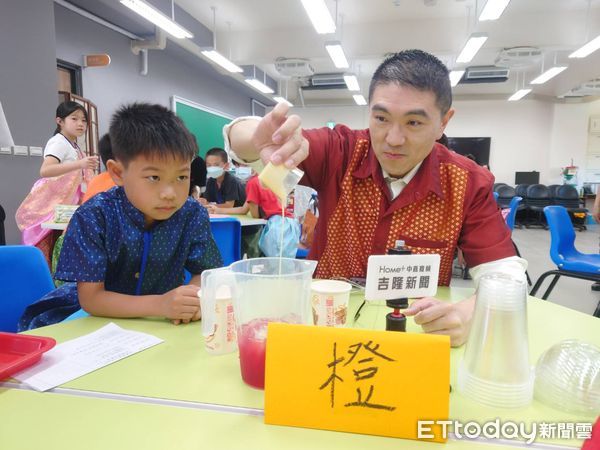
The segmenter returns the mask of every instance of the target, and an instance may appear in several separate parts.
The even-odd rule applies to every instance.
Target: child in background
[[[89,314],[108,317],[130,317],[161,316],[172,320],[174,324],[185,323],[201,318],[198,294],[201,271],[221,266],[221,256],[212,237],[207,211],[188,195],[191,160],[198,153],[195,140],[179,118],[163,106],[140,103],[123,107],[111,118],[110,133],[114,159],[108,160],[108,170],[119,187],[96,195],[78,209],[70,220],[55,276],[68,282],[26,309],[19,323],[20,331],[59,322],[82,307]],[[191,284],[183,286],[185,268],[192,274]]]
[[[41,224],[53,219],[55,205],[62,204],[76,205],[80,203],[85,187],[86,171],[95,169],[98,164],[97,156],[84,156],[77,144],[77,138],[83,135],[87,128],[87,113],[82,105],[75,102],[64,102],[59,105],[56,111],[56,128],[54,136],[48,141],[44,149],[44,158],[40,171],[41,178],[34,185],[31,191],[22,203],[16,214],[16,223],[22,231],[22,240],[24,244],[38,246],[42,251],[49,263],[50,257],[56,236],[50,229],[42,229]]]
[[[247,214],[249,210],[253,218],[263,217],[268,220],[261,233],[258,245],[264,255],[270,257],[282,256],[292,258],[296,256],[300,235],[300,227],[298,222],[294,217],[293,207],[284,209],[285,218],[281,214],[281,203],[275,194],[261,185],[257,176],[253,176],[246,184],[246,201],[243,206],[235,208],[224,208],[211,205],[207,207],[210,213],[217,214]],[[281,230],[283,226],[283,253],[281,249]]]
[[[103,192],[108,190],[116,185],[107,169],[106,171],[99,174],[90,181],[88,185],[82,201],[84,203],[98,193]],[[112,150],[109,134],[103,135],[99,142],[98,148],[100,157],[105,168],[108,166],[108,160],[113,159]]]
[[[115,186],[116,185],[112,179],[108,171],[105,171],[92,178],[87,187],[87,189],[83,196],[82,203],[84,203],[98,193],[103,192]],[[108,159],[113,159],[109,135],[105,134],[99,141],[98,150],[102,161],[105,167],[106,167]],[[64,233],[56,241],[52,252],[51,265],[51,271],[54,279],[55,276],[57,265],[64,240]],[[65,283],[60,280],[55,279],[55,285],[58,287]]]
[[[238,179],[227,171],[229,167],[228,156],[224,149],[218,148],[212,148],[206,154],[207,177],[206,190],[202,196],[204,201],[201,200],[202,204],[213,203],[218,207],[229,208],[242,206],[246,200],[244,187]]]
[[[57,126],[54,136],[48,141],[44,150],[44,159],[40,171],[40,176],[43,178],[54,177],[66,174],[70,172],[81,172],[86,169],[95,170],[98,165],[98,156],[84,156],[77,143],[77,138],[81,137],[85,132],[87,128],[87,112],[83,106],[75,102],[69,101],[59,105],[56,111],[56,120]]]

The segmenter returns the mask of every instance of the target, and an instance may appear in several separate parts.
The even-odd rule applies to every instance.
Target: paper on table
[[[13,377],[39,391],[45,391],[72,380],[131,355],[163,342],[160,338],[144,333],[122,329],[114,323],[110,323],[94,332],[58,345],[43,355],[41,361],[32,367],[16,374]]]

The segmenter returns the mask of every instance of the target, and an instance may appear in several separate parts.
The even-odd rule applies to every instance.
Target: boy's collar
[[[128,218],[133,222],[135,226],[141,229],[145,229],[145,221],[144,214],[133,205],[128,199],[124,189],[121,185],[120,187],[119,185],[117,193],[119,197],[123,203],[123,209]]]

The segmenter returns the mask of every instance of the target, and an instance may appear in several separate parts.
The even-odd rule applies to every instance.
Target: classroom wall
[[[572,159],[574,165],[579,167],[578,180],[578,184],[581,188],[585,177],[585,172],[589,119],[592,103],[580,103],[578,104],[556,104],[554,107],[554,119],[551,136],[551,145],[549,149],[549,177],[552,183],[549,184],[562,184],[563,181],[561,173],[563,168],[570,165]]]
[[[561,183],[560,170],[573,160],[574,164],[583,169],[585,165],[585,156],[587,145],[587,134],[589,115],[600,115],[600,102],[557,104],[533,99],[510,102],[503,100],[458,100],[453,103],[456,113],[446,129],[446,134],[453,137],[484,136],[491,136],[490,165],[497,181],[514,184],[514,172],[536,170],[540,171],[540,182],[547,184]],[[331,120],[357,128],[368,127],[368,107],[349,106],[351,107],[318,107],[294,108],[293,111],[302,117],[303,125],[308,128],[324,126]]]
[[[481,101],[456,101],[453,105],[456,111],[446,130],[448,136],[457,137],[480,136],[491,136],[490,167],[498,182],[514,185],[516,171],[540,171],[540,183],[550,184],[549,155],[553,125],[554,104],[535,100],[524,100],[517,102],[509,102],[505,100]]]
[[[317,128],[326,126],[328,121],[333,121],[337,124],[343,124],[355,129],[368,128],[368,107],[346,106],[344,107],[307,107],[303,108],[297,107],[292,108],[292,112],[299,115],[302,119],[303,128]]]
[[[170,107],[170,96],[177,95],[235,116],[251,114],[251,99],[237,87],[237,82],[221,76],[211,66],[169,42],[166,51],[150,50],[149,55],[149,72],[147,76],[139,75],[140,59],[130,51],[130,39],[78,15],[48,0],[2,0],[0,14],[0,60],[5,61],[0,72],[0,96],[16,145],[44,146],[54,130],[54,114],[57,104],[56,58],[81,65],[84,53],[108,53],[113,61],[107,68],[87,68],[83,70],[83,95],[95,103],[98,108],[100,134],[108,131],[109,117],[119,105],[136,100],[154,102]],[[19,244],[21,236],[14,220],[16,209],[39,176],[40,157],[0,156],[0,202],[8,214],[5,224],[8,244]]]
[[[130,39],[80,16],[75,13],[56,4],[55,9],[56,33],[56,57],[77,64],[81,64],[82,55],[93,53],[108,53],[112,59],[109,67],[83,69],[83,83],[84,95],[98,106],[99,130],[101,134],[107,131],[111,114],[122,104],[141,100],[161,104],[169,108],[171,95],[177,95],[235,116],[242,115],[249,115],[251,111],[251,100],[248,96],[240,94],[231,84],[221,81],[222,77],[208,64],[194,57],[189,58],[196,61],[189,63],[182,60],[181,55],[187,56],[185,51],[168,41],[167,50],[150,50],[148,60],[149,73],[145,76],[140,75],[140,57],[133,54],[130,50]]]
[[[16,145],[42,146],[50,136],[53,129],[53,117],[57,102],[55,45],[54,30],[54,9],[52,0],[1,0],[0,13],[0,97],[9,127]],[[8,244],[20,244],[20,234],[14,220],[15,211],[32,186],[33,182],[39,176],[40,158],[9,155],[0,155],[0,203],[7,213],[5,224]]]

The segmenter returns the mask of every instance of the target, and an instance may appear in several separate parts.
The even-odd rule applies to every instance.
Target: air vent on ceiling
[[[574,88],[561,97],[573,97],[596,96],[600,96],[600,78],[596,78],[588,81]]]
[[[536,47],[521,46],[519,47],[505,48],[499,53],[495,61],[495,65],[511,68],[520,68],[527,67],[539,64],[543,56],[542,50]]]
[[[467,68],[463,77],[460,83],[490,83],[503,82],[507,80],[509,75],[509,69],[503,67],[491,66],[473,66]]]
[[[327,73],[325,74],[316,74],[311,77],[309,86],[302,88],[308,90],[341,89],[347,89],[347,87],[343,77],[344,73]]]
[[[600,94],[600,78],[596,78],[584,83],[580,86],[582,90],[584,90],[598,94]]]
[[[278,58],[275,62],[275,67],[278,73],[285,77],[291,77],[296,78],[312,76],[314,73],[314,68],[310,64],[308,59],[296,58]]]

